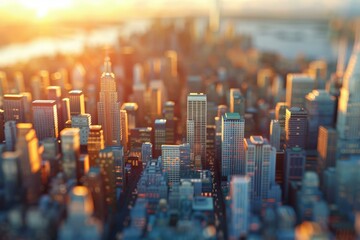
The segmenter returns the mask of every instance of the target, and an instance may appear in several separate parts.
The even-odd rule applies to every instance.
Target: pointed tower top
[[[109,57],[107,55],[104,60],[104,73],[109,73],[113,72],[111,70],[111,62]]]

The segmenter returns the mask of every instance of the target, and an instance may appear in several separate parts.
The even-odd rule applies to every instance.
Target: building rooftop
[[[241,120],[241,117],[239,113],[225,113],[224,118],[226,120]]]
[[[4,99],[9,100],[17,100],[22,98],[24,96],[21,94],[5,94],[4,97]]]
[[[263,144],[264,142],[264,140],[262,136],[250,136],[250,139],[251,143],[256,144]]]
[[[213,198],[206,197],[202,197],[198,196],[194,198],[192,203],[192,207],[194,211],[213,211]]]
[[[44,106],[49,105],[47,106],[52,106],[56,104],[56,101],[54,100],[34,100],[32,103],[33,106]]]
[[[134,102],[127,102],[125,103],[121,106],[122,111],[123,110],[130,111],[136,111],[138,108],[138,104]]]
[[[68,94],[73,95],[79,95],[83,94],[82,90],[72,90],[68,92],[70,93]]]

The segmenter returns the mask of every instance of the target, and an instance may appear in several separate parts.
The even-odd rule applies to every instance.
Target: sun
[[[35,13],[37,18],[42,19],[40,18],[45,18],[49,13],[50,11],[58,9],[62,9],[70,6],[73,1],[73,0],[23,0],[18,0],[19,3],[26,8],[33,10]]]

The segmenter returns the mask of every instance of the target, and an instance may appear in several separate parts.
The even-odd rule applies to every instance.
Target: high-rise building
[[[306,153],[303,149],[296,147],[298,148],[287,148],[285,154],[284,170],[285,170],[284,192],[284,196],[287,201],[288,198],[289,190],[289,186],[291,181],[301,181],[302,178],[305,170]]]
[[[63,154],[62,161],[63,171],[67,179],[73,179],[77,178],[79,181],[80,174],[79,167],[80,145],[80,130],[77,128],[65,128],[65,129],[61,131],[60,136],[61,134],[61,142],[62,156]]]
[[[75,186],[70,193],[69,202],[67,205],[67,212],[68,212],[66,220],[59,230],[58,240],[79,239],[101,239],[102,233],[100,224],[92,218],[94,208],[93,201],[91,194],[87,187],[81,186]]]
[[[121,139],[121,143],[124,149],[124,152],[127,152],[129,143],[129,127],[128,122],[129,124],[128,117],[128,112],[125,110],[120,110],[120,129]]]
[[[57,138],[58,136],[58,118],[57,113],[56,102],[53,100],[35,100],[32,104],[33,114],[33,118],[34,128],[38,137],[39,140],[41,141],[46,138]]]
[[[61,118],[62,123],[61,123],[64,127],[65,129],[65,126],[67,122],[67,121],[71,120],[70,109],[70,102],[69,98],[63,98],[61,101],[61,109],[62,115],[61,113],[62,119]]]
[[[88,139],[90,131],[91,121],[91,115],[86,113],[82,114],[76,115],[72,115],[71,120],[71,127],[80,129],[80,144],[83,145],[87,145],[88,143]]]
[[[142,144],[142,148],[141,152],[142,160],[143,165],[147,164],[147,162],[149,162],[152,158],[152,144],[150,142],[146,142]]]
[[[335,111],[335,98],[328,93],[324,90],[314,90],[306,95],[306,100],[305,104],[308,115],[308,132],[307,149],[316,149],[317,145],[318,136],[318,132],[319,126],[326,126],[331,127],[333,126]]]
[[[336,129],[330,127],[320,126],[319,129],[317,151],[318,152],[317,165],[318,173],[320,177],[322,176],[322,172],[327,168],[331,167],[335,167],[336,163],[337,149],[337,133]]]
[[[221,165],[221,175],[225,177],[238,174],[245,175],[245,163],[244,140],[244,120],[237,111],[236,113],[226,113],[222,118],[222,133],[221,137],[222,143],[221,150],[222,148]]]
[[[5,142],[6,150],[9,151],[14,151],[15,149],[15,147],[17,136],[16,121],[9,121],[5,122],[4,133],[5,131]]]
[[[359,109],[360,103],[360,86],[359,82],[360,66],[360,44],[358,43],[354,45],[354,50],[350,59],[346,70],[343,78],[343,82],[342,87],[340,92],[340,96],[338,105],[337,126],[336,126],[338,133],[338,154],[340,154],[340,157],[349,155],[354,154],[360,154],[360,113]]]
[[[234,113],[236,112],[240,114],[242,116],[244,116],[245,112],[245,99],[241,93],[240,89],[236,88],[231,88],[230,91],[230,112]]]
[[[271,183],[275,181],[275,169],[276,153],[276,149],[271,146],[268,141],[260,136],[252,136],[249,138],[244,140],[245,149],[246,169],[246,175],[250,177],[250,196],[252,209],[256,212],[260,211],[263,205],[267,200],[269,196],[269,192]]]
[[[91,125],[89,134],[87,146],[88,146],[88,151],[89,157],[90,167],[97,166],[98,166],[98,161],[97,163],[98,155],[98,154],[102,148],[103,150],[105,146],[104,143],[103,131],[101,125]]]
[[[3,143],[5,139],[5,131],[4,133],[5,129],[4,131],[5,124],[4,115],[4,110],[0,109],[0,143]]]
[[[63,115],[62,108],[61,91],[61,87],[59,86],[50,86],[47,88],[48,96],[47,100],[54,100],[56,103],[57,114],[58,122],[58,135],[60,132],[64,127],[64,123],[62,113]]]
[[[4,198],[6,205],[10,205],[15,203],[19,203],[21,200],[21,183],[20,160],[20,152],[18,151],[13,152],[7,151],[1,155],[2,162],[1,165],[3,173],[2,178],[3,176],[3,184]]]
[[[257,85],[259,89],[259,97],[264,99],[268,99],[270,91],[271,81],[272,76],[273,74],[271,69],[267,68],[263,68],[258,71],[257,80]]]
[[[24,92],[25,92],[24,78],[22,72],[18,71],[14,73],[14,75],[13,79],[15,83],[14,89],[17,94]]]
[[[177,119],[175,116],[175,103],[172,101],[166,101],[164,105],[163,116],[165,120],[166,118],[166,144],[174,144],[175,138],[176,138],[177,128]]]
[[[104,71],[101,77],[100,82],[100,98],[98,104],[98,122],[102,126],[104,133],[105,146],[119,145],[120,143],[121,132],[120,129],[120,104],[118,101],[118,95],[116,87],[116,82],[114,74],[111,71],[111,66],[110,59],[107,57],[104,64]]]
[[[190,153],[191,155],[191,149],[189,144],[188,143],[184,143],[184,144],[179,145],[180,155],[180,176],[188,177],[192,167],[191,162]]]
[[[138,107],[137,103],[133,102],[125,102],[127,103],[123,103],[121,107],[121,110],[125,110],[127,112],[128,124],[128,128],[131,129],[136,128],[136,118]]]
[[[17,130],[16,151],[20,151],[19,161],[20,159],[20,166],[22,185],[24,189],[27,202],[31,204],[36,203],[40,196],[41,186],[41,177],[40,173],[41,169],[41,158],[39,149],[38,145],[38,141],[35,130],[32,128],[32,124],[26,123],[17,124]]]
[[[279,121],[280,129],[281,127],[280,142],[280,148],[283,149],[284,149],[284,145],[286,140],[286,133],[285,129],[286,119],[286,111],[288,107],[285,102],[279,102],[276,104],[275,113],[275,119]]]
[[[8,84],[7,77],[5,72],[1,71],[0,74],[0,92],[1,106],[3,106],[3,96],[8,93]]]
[[[163,145],[161,146],[162,152],[162,156],[163,168],[166,173],[167,173],[169,186],[171,187],[175,184],[179,184],[180,180],[180,149],[179,145]]]
[[[160,156],[161,154],[161,146],[166,144],[166,119],[156,119],[154,125],[154,158],[156,158]]]
[[[314,87],[314,80],[309,76],[305,74],[288,74],[287,76],[286,89],[286,103],[288,107],[295,107],[304,108],[305,106],[305,97],[308,93],[312,91]]]
[[[207,114],[207,99],[205,94],[190,93],[187,98],[187,140],[190,145],[191,149],[192,156],[194,160],[194,165],[196,169],[200,169],[205,168],[206,156],[206,136]]]
[[[105,187],[105,196],[106,202],[109,208],[114,209],[115,209],[116,205],[116,188],[115,167],[115,163],[114,154],[111,147],[105,147],[107,148],[101,150],[99,153],[99,166],[101,170],[101,175],[103,179]]]
[[[85,104],[84,95],[82,91],[80,90],[72,90],[69,92],[70,108],[70,112],[71,116],[83,114],[85,113]]]
[[[152,142],[152,128],[150,127],[147,127],[143,128],[139,128],[131,129],[130,132],[130,147],[131,151],[136,152],[140,152],[141,150],[142,144],[145,142]]]
[[[5,94],[4,97],[3,104],[4,116],[5,122],[10,121],[16,121],[16,123],[24,123],[26,122],[25,109],[25,102],[22,94]]]
[[[279,121],[280,120],[271,120],[270,125],[270,144],[277,149],[276,150],[276,151],[280,151],[281,147],[280,149],[281,127]]]
[[[247,176],[233,176],[230,183],[230,187],[231,207],[230,217],[231,221],[229,225],[229,234],[231,239],[240,239],[240,237],[248,235],[247,234],[249,226],[250,212],[250,178]]]
[[[307,118],[307,113],[305,109],[297,107],[290,107],[292,108],[286,110],[286,120],[285,124],[286,138],[286,147],[288,148],[295,147],[299,147],[305,149],[306,146],[308,121]]]

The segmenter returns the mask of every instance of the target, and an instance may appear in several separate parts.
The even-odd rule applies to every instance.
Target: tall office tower
[[[236,112],[240,114],[242,116],[244,116],[245,112],[245,99],[241,93],[240,89],[236,88],[231,88],[230,91],[230,112],[234,113]]]
[[[161,146],[166,144],[166,119],[156,119],[154,125],[154,158],[156,158],[160,156],[161,154]]]
[[[92,218],[94,206],[90,191],[86,187],[82,186],[75,186],[70,193],[69,202],[67,205],[67,211],[68,213],[67,218],[63,225],[59,228],[58,240],[79,239],[85,239],[94,240],[101,239],[102,233],[100,224]]]
[[[98,157],[98,154],[102,148],[103,150],[105,146],[104,144],[104,140],[102,126],[100,125],[90,125],[90,129],[89,133],[87,147],[88,145],[88,151],[89,157],[90,167],[96,166],[98,165],[97,161]]]
[[[284,196],[285,200],[288,200],[289,188],[290,182],[293,181],[301,181],[303,174],[305,170],[306,155],[306,151],[300,148],[287,148],[285,154],[285,160],[284,164],[285,174],[284,188],[283,186],[284,192]]]
[[[349,155],[354,154],[360,154],[360,113],[359,109],[360,105],[360,86],[359,82],[360,70],[360,44],[356,43],[353,52],[344,75],[342,88],[341,89],[338,107],[337,126],[336,126],[338,133],[338,146],[340,157]]]
[[[76,90],[80,90],[84,89],[85,83],[85,76],[86,72],[84,66],[79,62],[77,62],[72,70],[71,75],[71,80],[72,78],[71,84],[72,88]]]
[[[314,172],[306,171],[302,179],[301,190],[297,192],[296,200],[296,205],[298,216],[299,222],[307,221],[311,221],[318,217],[314,215],[314,208],[319,201],[321,200],[322,194],[319,189],[319,180],[318,175]]]
[[[43,140],[41,144],[42,144],[43,148],[42,157],[43,162],[46,161],[50,164],[50,177],[55,177],[60,170],[60,162],[61,158],[58,139],[54,138],[48,138]]]
[[[325,89],[326,82],[327,76],[327,65],[326,61],[320,60],[310,62],[308,71],[311,77],[314,79],[315,83],[315,89]]]
[[[321,126],[319,127],[318,144],[317,148],[318,154],[317,162],[318,172],[319,176],[321,177],[323,172],[326,168],[333,167],[335,167],[336,163],[337,149],[337,133],[336,129],[329,127]]]
[[[62,161],[62,165],[64,174],[67,180],[68,179],[73,179],[77,178],[78,182],[80,179],[79,165],[80,147],[80,130],[77,128],[66,128],[61,131],[60,136],[61,134],[61,142],[62,156],[63,154]]]
[[[4,152],[1,157],[2,161],[1,165],[3,174],[3,184],[4,198],[5,202],[4,206],[10,205],[16,203],[20,203],[22,199],[21,198],[21,181],[20,162],[20,158],[19,160],[20,155],[19,150],[15,152]]]
[[[41,141],[46,138],[57,138],[58,136],[58,119],[56,106],[56,102],[53,100],[35,100],[32,104],[33,113],[34,117],[33,118],[34,128],[38,137],[39,141]]]
[[[103,180],[101,176],[101,171],[99,167],[91,167],[85,177],[84,185],[87,187],[90,192],[91,196],[92,196],[94,209],[93,216],[98,219],[103,223],[105,222],[108,212],[107,207],[106,209],[105,192],[105,188]]]
[[[286,89],[286,105],[289,107],[297,107],[304,108],[305,106],[305,97],[308,93],[312,91],[314,87],[314,80],[309,76],[305,74],[288,74],[287,76]]]
[[[275,166],[274,162],[276,161],[276,149],[271,146],[266,139],[264,139],[260,136],[252,136],[249,138],[244,140],[245,149],[246,169],[246,175],[250,177],[250,191],[251,207],[255,212],[259,212],[269,197],[269,192],[271,183],[275,180]]]
[[[63,111],[62,113],[61,95],[61,87],[59,86],[50,86],[47,88],[47,92],[48,100],[54,100],[56,103],[57,114],[58,122],[58,135],[60,132],[64,127],[63,116],[62,117]]]
[[[277,75],[275,75],[271,88],[271,91],[273,103],[278,104],[276,103],[281,102],[285,101],[285,95],[284,80],[281,76]]]
[[[26,122],[32,122],[32,111],[31,107],[32,103],[32,97],[30,92],[22,92],[21,95],[23,95],[24,105],[25,116]]]
[[[146,142],[152,142],[152,129],[151,127],[147,127],[145,128],[139,128],[131,129],[130,132],[130,148],[132,152],[141,152],[141,148],[143,143]]]
[[[165,171],[168,175],[168,183],[170,187],[172,187],[180,182],[180,146],[178,145],[163,145],[161,146],[162,152],[162,158],[164,173]]]
[[[281,127],[279,121],[280,120],[271,120],[270,125],[270,144],[277,149],[276,150],[276,151],[280,151],[281,150],[280,145],[281,131]]]
[[[79,128],[80,130],[80,144],[84,146],[88,144],[88,139],[90,131],[91,121],[91,115],[86,113],[78,115],[73,115],[71,118],[71,127],[74,128]]]
[[[205,94],[199,93],[201,94],[195,93],[190,93],[187,98],[187,140],[190,145],[191,149],[192,156],[194,163],[195,169],[200,169],[205,168],[206,158],[206,136],[207,114],[207,98]]]
[[[247,176],[232,176],[230,184],[231,208],[230,217],[231,221],[229,225],[229,230],[230,239],[240,239],[240,237],[248,235],[247,234],[249,226],[250,212],[250,195],[249,197],[250,189],[250,178]]]
[[[22,72],[18,71],[14,73],[14,79],[13,77],[15,84],[14,89],[17,94],[24,92],[25,92],[24,78]]]
[[[4,115],[5,122],[14,120],[17,123],[24,123],[26,122],[25,109],[25,104],[24,100],[23,95],[17,94],[5,94],[4,97],[3,104],[5,116]]]
[[[335,191],[336,194],[335,201],[338,207],[344,215],[354,216],[354,212],[358,210],[360,205],[360,200],[359,196],[360,192],[359,186],[360,182],[360,170],[359,166],[360,162],[359,158],[356,156],[352,156],[347,159],[341,160],[342,161],[337,161],[335,171],[336,178]]]
[[[138,107],[137,103],[133,102],[128,102],[123,104],[122,103],[121,110],[125,110],[127,114],[128,122],[128,128],[131,129],[136,128],[136,118]]]
[[[228,107],[225,105],[218,105],[217,110],[217,116],[221,118],[223,116],[228,112]]]
[[[5,126],[4,114],[4,110],[0,109],[0,144],[4,142],[5,140],[5,128],[4,130]]]
[[[15,149],[15,147],[17,136],[16,121],[9,121],[5,122],[4,130],[5,136],[5,140],[6,150],[9,151],[14,151]]]
[[[172,101],[166,101],[163,108],[163,116],[165,120],[166,118],[166,144],[174,144],[176,136],[177,128],[177,119],[175,116],[175,103]]]
[[[111,147],[110,147],[114,157],[115,173],[115,180],[116,188],[118,188],[122,190],[123,193],[126,189],[127,183],[126,178],[125,161],[124,154],[124,150],[123,146],[113,146]]]
[[[70,108],[70,112],[71,116],[83,114],[85,113],[85,104],[84,95],[82,91],[80,90],[72,90],[69,92]]]
[[[335,108],[335,98],[328,93],[324,90],[314,90],[307,95],[306,96],[306,101],[305,106],[308,113],[308,132],[307,149],[311,149],[315,150],[317,146],[318,129],[320,125],[332,127],[334,122]]]
[[[157,118],[161,117],[162,109],[162,93],[160,89],[158,88],[150,88],[149,90],[150,102],[145,104],[150,104],[148,109],[150,109],[150,112],[151,120],[155,121],[154,120]]]
[[[180,153],[180,176],[183,177],[188,177],[191,170],[191,157],[190,159],[191,150],[190,146],[188,143],[184,143],[184,144],[179,145]]]
[[[152,144],[150,142],[146,142],[142,144],[142,148],[141,152],[142,160],[143,165],[147,164],[147,162],[149,162],[152,158]]]
[[[92,123],[94,124],[98,124],[97,117],[97,97],[98,93],[97,91],[97,87],[95,83],[93,83],[87,85],[86,96],[87,98],[85,106],[86,112],[90,114],[92,118]]]
[[[222,122],[221,147],[222,151],[221,162],[221,174],[223,177],[227,177],[238,174],[245,175],[245,163],[244,140],[244,127],[245,123],[243,118],[237,113],[226,113],[222,118]]]
[[[101,77],[100,84],[100,98],[98,104],[98,122],[102,127],[104,132],[105,146],[119,145],[120,143],[121,132],[120,129],[120,103],[118,103],[118,94],[116,90],[116,83],[114,74],[111,71],[111,65],[110,60],[107,56],[104,63],[104,71]]]
[[[40,175],[41,167],[41,159],[40,152],[38,146],[38,141],[35,130],[32,128],[32,124],[26,123],[17,124],[17,130],[16,151],[20,151],[20,157],[19,155],[20,163],[21,179],[24,190],[26,201],[31,204],[35,204],[40,196],[41,186],[41,173]]]
[[[70,102],[69,98],[63,98],[61,102],[62,116],[62,120],[61,120],[64,127],[65,129],[65,125],[68,120],[71,120],[70,109]]]
[[[129,141],[129,131],[128,122],[129,124],[128,118],[128,114],[126,110],[120,110],[120,131],[121,143],[124,148],[124,152],[126,153],[128,149]]]
[[[286,146],[287,148],[298,147],[305,149],[306,146],[308,121],[307,118],[307,113],[305,109],[297,107],[290,107],[292,108],[286,110],[286,120],[285,124],[286,134]]]
[[[271,69],[265,68],[258,70],[257,79],[257,85],[259,89],[259,97],[264,99],[268,99],[270,91],[271,82],[272,74],[273,74]]]
[[[114,154],[111,147],[105,147],[107,148],[101,150],[99,153],[99,166],[101,170],[101,175],[104,182],[105,188],[105,197],[107,205],[110,209],[115,209],[116,207],[116,186],[115,169],[115,165]]]
[[[280,139],[280,148],[284,150],[284,146],[286,139],[285,122],[286,124],[286,111],[288,108],[288,107],[285,102],[279,102],[276,104],[275,113],[275,119],[279,121],[280,126],[281,130]]]

